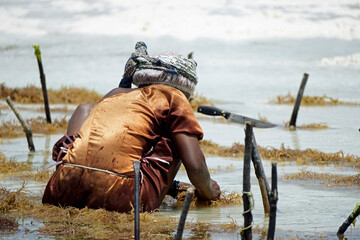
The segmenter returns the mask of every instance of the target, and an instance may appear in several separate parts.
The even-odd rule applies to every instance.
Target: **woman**
[[[197,190],[198,197],[205,200],[217,199],[220,194],[220,189],[217,183],[210,179],[204,156],[197,142],[204,136],[187,99],[191,96],[197,83],[196,71],[196,63],[192,60],[173,53],[167,53],[151,58],[147,53],[146,45],[140,41],[135,47],[136,51],[127,62],[123,79],[120,85],[127,86],[114,89],[95,105],[83,105],[76,110],[70,120],[67,135],[73,137],[65,137],[58,141],[54,148],[57,154],[56,158],[58,165],[45,190],[43,198],[43,203],[66,205],[78,207],[103,208],[114,211],[123,212],[129,212],[134,199],[133,161],[141,161],[141,173],[140,200],[143,211],[151,211],[158,208],[165,195],[168,191],[179,168],[181,162],[184,164],[188,177]],[[140,88],[135,89],[127,88],[132,83]]]

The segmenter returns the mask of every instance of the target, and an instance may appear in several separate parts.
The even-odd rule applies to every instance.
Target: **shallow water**
[[[336,174],[351,175],[357,174],[358,170],[347,168],[341,168],[314,166],[298,166],[294,163],[284,164],[278,163],[278,186],[279,196],[277,216],[277,231],[276,236],[286,238],[296,237],[315,236],[325,236],[329,239],[334,239],[338,228],[351,212],[358,200],[358,186],[347,188],[327,188],[318,182],[308,181],[286,181],[281,179],[284,175],[304,171],[323,172]],[[51,162],[49,156],[43,154],[51,149],[52,145],[61,135],[51,135],[34,137],[34,143],[37,150],[35,154],[28,155],[25,138],[18,138],[4,141],[0,146],[0,150],[9,158],[14,158],[18,161],[31,161],[35,168],[42,169]],[[242,189],[242,173],[243,163],[242,159],[217,157],[207,157],[208,167],[215,170],[212,176],[219,184],[223,190],[241,193]],[[230,222],[230,217],[240,225],[243,221],[243,206],[227,206],[219,208],[191,208],[188,215],[188,221],[201,221],[214,223],[225,222]],[[253,194],[255,203],[253,213],[255,226],[266,227],[268,223],[268,218],[264,216],[261,196],[256,177],[252,169],[251,184],[251,190]],[[164,206],[159,209],[163,215],[176,217],[180,217],[181,209],[175,207],[168,207]],[[26,187],[35,194],[41,195],[46,183],[30,183]],[[360,230],[357,225],[348,229],[349,239],[356,239],[360,237]],[[19,188],[19,181],[6,180],[3,184],[8,188],[14,190]],[[263,161],[266,174],[270,182],[271,170],[271,161]],[[236,233],[231,234],[213,235],[214,239],[236,238]],[[177,177],[178,180],[189,182],[185,171],[180,171]],[[15,239],[24,232],[20,233],[13,235],[5,235],[11,239]],[[213,129],[220,127],[224,124],[213,123]],[[242,134],[239,128],[239,142],[243,143]],[[34,234],[34,239],[40,236]],[[211,126],[209,121],[205,122]]]
[[[123,66],[133,50],[136,41],[142,40],[146,42],[150,54],[173,50],[185,55],[193,51],[198,67],[199,82],[197,92],[216,101],[216,106],[253,118],[265,117],[270,121],[281,125],[290,120],[293,106],[269,104],[269,99],[289,93],[296,96],[304,72],[310,76],[303,94],[313,96],[325,95],[345,101],[360,102],[360,6],[357,0],[332,1],[313,0],[277,1],[261,0],[249,2],[241,1],[183,1],[179,4],[154,0],[125,2],[112,0],[100,1],[73,0],[70,5],[65,0],[15,1],[0,2],[0,71],[0,82],[4,82],[8,87],[21,87],[32,84],[40,87],[39,74],[32,44],[40,44],[48,88],[58,89],[62,86],[72,86],[93,89],[102,94],[117,86],[123,73]],[[280,180],[286,174],[304,170],[351,175],[359,173],[357,169],[288,165],[278,165],[279,181],[279,195],[276,237],[308,239],[323,235],[334,240],[338,228],[350,213],[359,199],[359,185],[352,188],[327,188],[317,182],[297,182]],[[310,148],[330,153],[341,151],[359,156],[360,146],[360,106],[341,106],[309,107],[301,106],[296,124],[324,123],[330,128],[316,131],[298,129],[294,132],[281,127],[270,129],[254,129],[258,145],[278,148],[283,144],[287,147],[304,150]],[[14,158],[18,161],[32,161],[35,167],[44,168],[51,158],[43,154],[51,148],[60,135],[40,136],[33,137],[37,152],[29,157],[25,138],[20,138],[1,141],[0,150],[9,158]],[[216,169],[220,164],[222,171],[211,174],[222,188],[239,192],[242,190],[242,159],[227,159],[219,157],[208,157],[208,167]],[[235,142],[245,143],[243,125],[218,123],[197,114],[206,139],[228,147]],[[190,209],[189,219],[198,219],[215,222],[228,221],[228,214],[242,224],[242,207]],[[254,225],[267,225],[268,218],[264,218],[256,177],[252,174],[252,190],[255,198]],[[360,232],[357,225],[346,231],[350,239],[360,239]],[[0,122],[16,118],[10,110],[1,110]],[[161,209],[165,215],[180,216],[180,209]],[[43,190],[45,184],[29,184],[29,188],[38,194]],[[31,110],[22,110],[23,117],[28,118],[41,114]],[[19,187],[17,182],[5,181],[5,185],[13,190]],[[270,162],[264,160],[266,175],[270,177]],[[185,173],[180,171],[178,179],[187,180]],[[213,239],[232,238],[237,236],[217,236]],[[61,117],[63,113],[52,113],[53,118]],[[233,171],[225,171],[230,164],[235,167]]]

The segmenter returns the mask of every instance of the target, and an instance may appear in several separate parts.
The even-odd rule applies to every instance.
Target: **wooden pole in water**
[[[186,197],[185,198],[181,215],[178,226],[177,232],[175,238],[175,240],[181,240],[182,238],[184,228],[186,219],[190,206],[194,192],[194,188],[191,188],[187,189]]]
[[[274,239],[276,223],[276,214],[278,197],[277,182],[277,166],[276,162],[273,162],[272,165],[272,187],[270,195],[270,216],[269,223],[267,240],[272,240]]]
[[[35,55],[37,59],[40,74],[40,78],[42,87],[43,96],[44,100],[44,105],[45,109],[46,117],[48,123],[51,123],[51,119],[49,105],[47,90],[46,85],[45,75],[43,69],[40,50],[39,45],[33,45],[33,46],[35,50]]]
[[[252,199],[250,179],[250,166],[252,151],[253,128],[251,124],[247,121],[245,131],[245,151],[244,155],[243,176],[243,196],[242,194],[244,210],[243,214],[244,218],[244,227],[241,231],[241,235],[242,239],[247,240],[252,240],[252,223],[253,219],[251,211],[253,206],[252,205]]]
[[[14,105],[9,95],[6,99],[6,101],[10,107],[13,111],[17,118],[21,124],[26,135],[29,150],[33,152],[35,151],[35,148],[33,142],[32,135],[32,131],[30,127],[28,125],[23,119]]]
[[[140,161],[135,161],[133,162],[134,172],[134,197],[134,234],[135,240],[139,240],[140,238]]]
[[[354,222],[354,221],[358,216],[360,213],[360,203],[358,203],[355,208],[345,221],[343,223],[338,230],[337,235],[340,240],[344,240],[346,239],[344,235],[345,232],[350,225],[350,224]]]
[[[298,93],[297,97],[292,114],[290,121],[289,127],[296,127],[296,124],[297,116],[301,102],[303,95],[306,83],[309,75],[306,73],[304,73],[303,77]]]
[[[187,58],[189,59],[193,59],[193,52],[191,52],[189,53]]]
[[[264,214],[268,216],[270,207],[269,206],[269,200],[270,188],[265,173],[260,156],[259,150],[258,150],[256,141],[255,136],[256,135],[253,135],[252,144],[252,159],[251,157],[254,167],[256,176],[259,184],[262,197],[263,204],[264,210]]]

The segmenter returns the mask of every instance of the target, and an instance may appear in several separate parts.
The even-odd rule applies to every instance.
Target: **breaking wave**
[[[224,0],[215,0],[211,1],[203,0],[196,1],[190,0],[184,0],[180,2],[152,0],[144,1],[140,0],[124,1],[113,0],[95,1],[73,0],[70,5],[68,0],[45,0],[41,1],[8,1],[0,6],[0,19],[3,24],[0,25],[0,33],[10,33],[34,35],[43,35],[55,33],[67,33],[101,35],[134,35],[150,37],[169,36],[182,39],[207,38],[226,40],[259,39],[268,38],[316,38],[320,37],[344,39],[360,39],[360,5],[357,0],[330,1],[316,0],[296,0],[292,1],[282,0],[275,1],[265,0],[244,1]]]
[[[357,54],[354,54],[346,56],[339,56],[327,58],[323,58],[316,62],[318,63],[318,64],[326,66],[360,66],[360,53],[355,53]]]

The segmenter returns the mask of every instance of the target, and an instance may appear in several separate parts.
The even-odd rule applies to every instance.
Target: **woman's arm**
[[[197,136],[184,133],[176,133],[171,136],[179,153],[185,168],[190,181],[195,187],[198,191],[200,196],[208,200],[214,199],[219,197],[221,192],[219,185],[215,181],[210,179],[210,175],[206,163],[205,158],[200,148]]]

